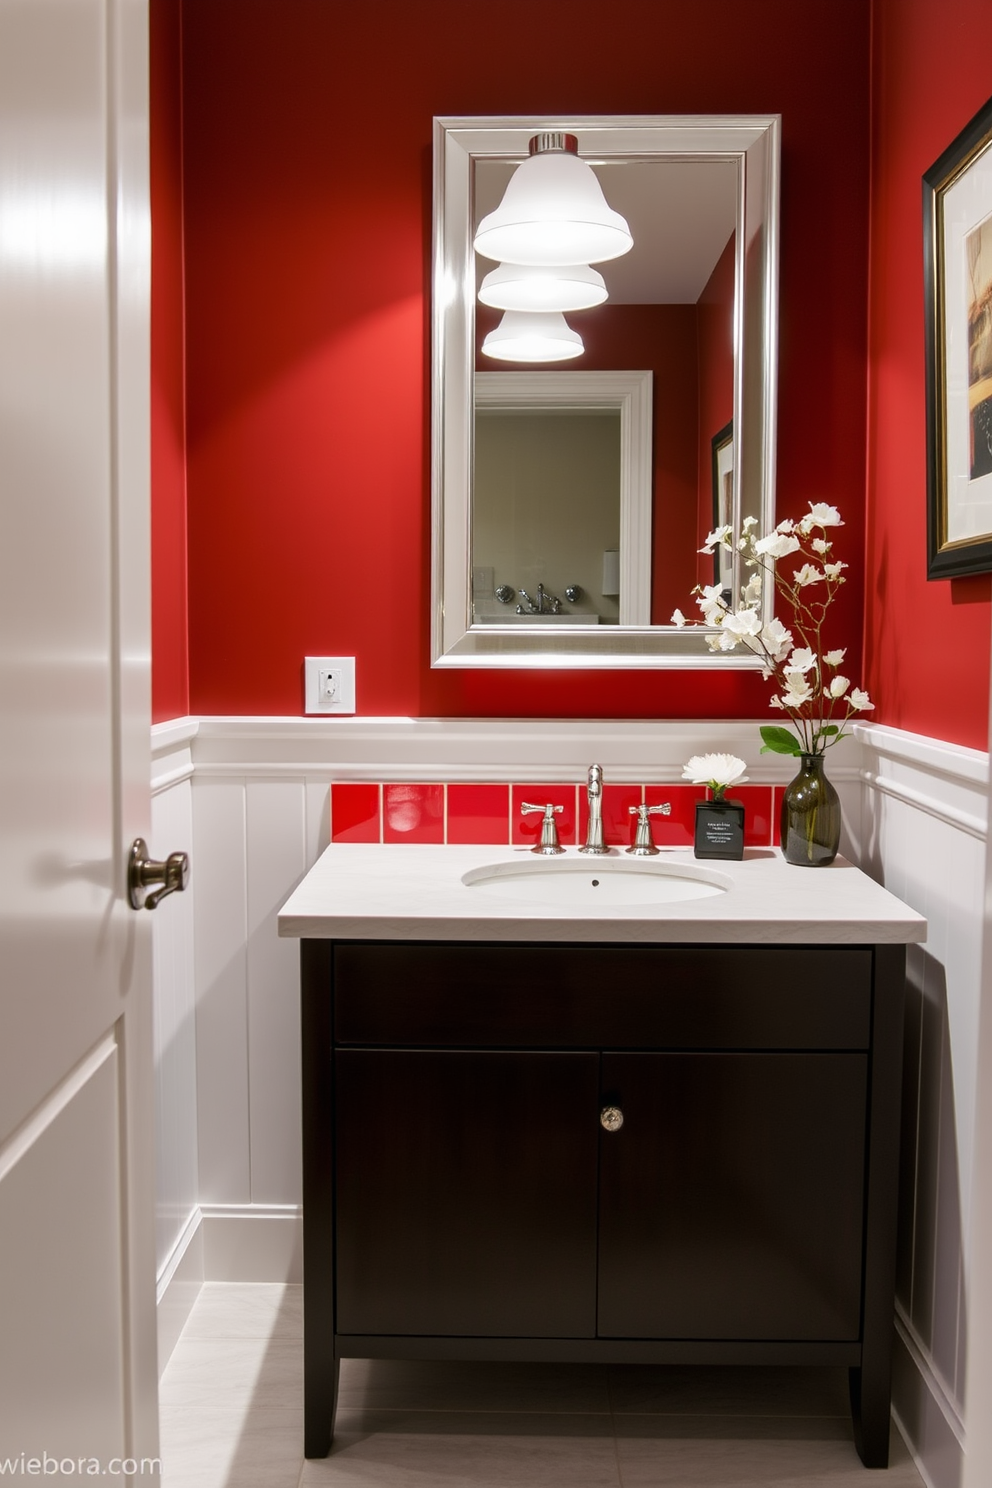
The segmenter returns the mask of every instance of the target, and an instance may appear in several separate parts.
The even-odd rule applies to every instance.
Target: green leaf
[[[759,731],[763,741],[761,753],[772,752],[785,755],[798,756],[803,752],[801,744],[794,734],[785,728],[777,726],[760,726]]]

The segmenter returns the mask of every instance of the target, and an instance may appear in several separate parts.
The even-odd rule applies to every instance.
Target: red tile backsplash
[[[523,784],[458,782],[378,783],[334,782],[331,787],[331,842],[361,842],[535,845],[540,835],[541,815],[520,816],[521,802],[562,805],[556,820],[561,845],[571,848],[585,841],[588,823],[586,786],[569,783]],[[605,784],[603,793],[604,836],[608,847],[625,848],[632,843],[635,823],[629,809],[643,800],[650,806],[669,801],[672,815],[652,817],[653,838],[659,847],[693,847],[696,803],[709,795],[705,787],[686,784]],[[779,815],[783,785],[745,785],[732,789],[731,797],[745,804],[745,845],[751,846],[779,845]]]
[[[509,786],[505,784],[472,784],[452,783],[447,786],[447,841],[451,844],[476,844],[497,843],[506,846],[509,842]]]
[[[426,783],[395,783],[383,785],[383,842],[390,843],[440,844],[444,842],[444,786],[441,782]]]
[[[669,802],[672,808],[670,816],[657,815],[652,818],[652,831],[656,846],[692,847],[694,843],[696,802],[707,797],[706,787],[687,784],[666,785],[646,785],[645,790],[645,801],[649,806]]]
[[[511,789],[511,841],[519,845],[534,845],[539,841],[542,819],[541,814],[537,812],[524,816],[520,813],[521,803],[562,805],[563,811],[555,816],[561,846],[574,846],[576,842],[576,784],[514,784]]]
[[[728,799],[739,800],[745,805],[745,830],[744,834],[745,846],[767,846],[771,843],[772,809],[772,786],[743,785],[730,788]]]
[[[342,782],[331,784],[331,842],[376,843],[380,842],[380,785],[376,783],[361,783]]]

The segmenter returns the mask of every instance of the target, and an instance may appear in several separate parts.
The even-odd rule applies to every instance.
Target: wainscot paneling
[[[880,726],[857,725],[863,784],[861,865],[929,920],[927,943],[909,948],[894,1409],[926,1479],[935,1488],[958,1488],[964,1443],[965,1360],[973,1152],[974,1148],[988,786],[988,755]]]
[[[156,1256],[158,1281],[160,1368],[164,1366],[191,1308],[203,1278],[202,1255],[193,1241],[199,1220],[199,1191],[196,1070],[194,935],[194,894],[189,891],[169,896],[152,914],[154,1063],[156,1088]],[[176,850],[193,854],[191,743],[196,733],[195,721],[156,726],[152,732],[151,822],[150,853],[161,858]]]
[[[297,947],[276,937],[277,909],[328,842],[331,781],[584,781],[589,763],[601,762],[608,783],[675,783],[688,756],[714,749],[746,759],[750,784],[781,787],[794,772],[791,760],[761,754],[756,722],[208,718],[178,728],[188,755],[156,753],[159,785],[172,770],[176,780],[155,799],[183,790],[192,810],[194,951],[172,923],[161,913],[160,1046],[172,1052],[160,1062],[162,1246],[178,1236],[188,1212],[191,1129],[198,1153],[197,1212],[204,1274],[211,1279],[284,1280],[299,1275],[299,1122]],[[910,948],[895,1404],[897,1418],[932,1488],[957,1488],[962,1451],[971,1160],[973,1149],[988,772],[987,755],[875,725],[856,725],[854,736],[828,755],[828,772],[840,792],[844,815],[842,851],[930,920],[927,945]],[[181,829],[178,799],[161,831]],[[189,1030],[195,985],[195,1043]]]

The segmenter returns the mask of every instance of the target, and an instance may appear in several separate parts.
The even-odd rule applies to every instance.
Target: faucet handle
[[[520,809],[522,816],[538,811],[543,813],[540,843],[530,850],[539,855],[556,855],[565,852],[559,842],[556,823],[554,819],[555,815],[563,812],[563,806],[549,803],[544,805],[521,802]]]
[[[625,850],[628,854],[640,856],[657,855],[660,850],[654,845],[650,819],[652,815],[659,814],[667,816],[671,815],[671,804],[667,802],[652,806],[644,804],[629,807],[629,814],[638,816],[634,843]]]

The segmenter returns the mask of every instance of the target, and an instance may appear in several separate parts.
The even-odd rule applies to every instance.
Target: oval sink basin
[[[525,862],[502,862],[471,870],[463,876],[463,883],[474,891],[513,901],[596,910],[601,907],[664,904],[715,897],[726,891],[730,882],[711,870],[632,859],[531,859]]]

